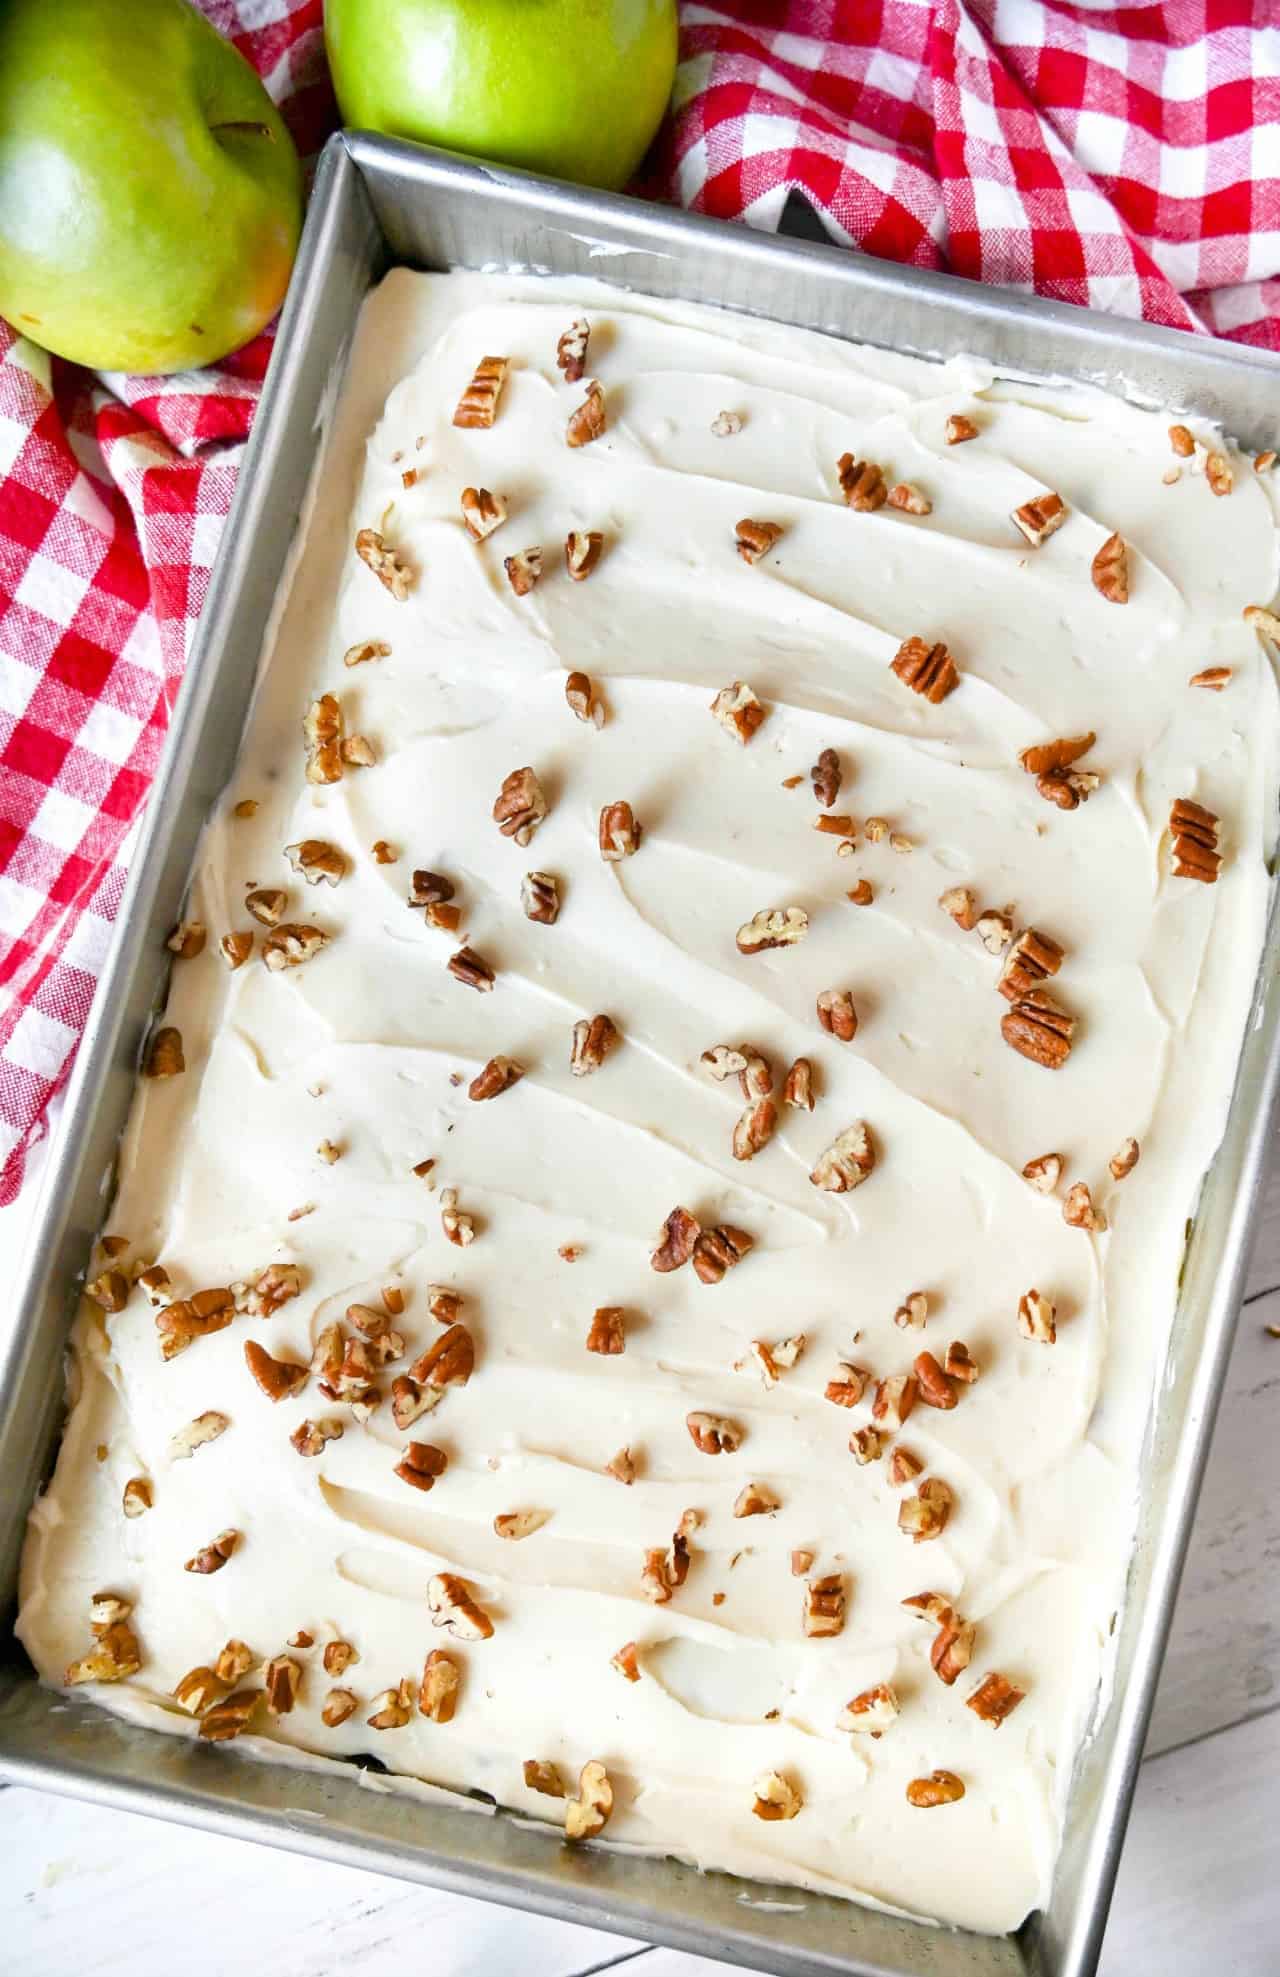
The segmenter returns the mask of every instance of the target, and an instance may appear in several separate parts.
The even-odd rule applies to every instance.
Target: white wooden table
[[[1280,1145],[1272,1178],[1102,1959],[1103,1977],[1276,1977],[1280,1970],[1280,1859],[1275,1780],[1280,1771],[1280,1343],[1264,1327],[1280,1322]],[[176,1967],[187,1977],[268,1971],[272,1977],[399,1977],[424,1969],[436,1977],[581,1977],[626,1965],[628,1977],[711,1977],[728,1966],[352,1870],[18,1789],[0,1790],[0,1969],[33,1977],[166,1977]],[[0,1282],[8,1282],[31,1204],[31,1188],[0,1216]]]

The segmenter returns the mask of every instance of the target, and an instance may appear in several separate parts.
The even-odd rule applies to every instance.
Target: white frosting
[[[521,1760],[605,1761],[617,1799],[607,1839],[995,1931],[1013,1927],[1048,1891],[1072,1760],[1097,1698],[1128,1556],[1144,1424],[1161,1369],[1188,1216],[1222,1123],[1262,938],[1275,785],[1276,688],[1240,608],[1275,591],[1278,533],[1267,488],[1234,453],[1235,492],[1219,500],[1188,462],[1174,486],[1165,419],[1080,389],[997,382],[978,364],[938,366],[590,284],[394,273],[369,302],[235,782],[203,843],[189,912],[211,930],[205,955],[175,966],[168,1016],[185,1038],[186,1076],[139,1086],[110,1226],[189,1291],[297,1260],[305,1290],[272,1321],[244,1318],[165,1365],[142,1294],[109,1320],[87,1305],[73,1335],[77,1398],[54,1481],[32,1515],[19,1632],[46,1681],[88,1648],[88,1594],[104,1584],[134,1599],[142,1672],[93,1696],[130,1718],[193,1735],[169,1691],[233,1635],[267,1657],[310,1629],[300,1705],[239,1748],[376,1756],[394,1771],[556,1820],[561,1808],[523,1787]],[[478,1345],[475,1376],[403,1435],[384,1408],[307,1461],[288,1442],[303,1417],[347,1415],[315,1391],[272,1407],[246,1371],[244,1340],[305,1359],[322,1324],[401,1280],[410,1359],[434,1336],[426,1284],[456,1284]],[[983,1371],[949,1414],[918,1406],[901,1436],[957,1498],[941,1540],[912,1546],[883,1462],[857,1466],[846,1441],[867,1420],[822,1398],[842,1357],[885,1375],[964,1339]],[[1005,1047],[996,963],[935,904],[956,883],[1055,936],[1068,955],[1053,991],[1080,1020],[1071,1060],[1054,1074]],[[445,1645],[464,1667],[454,1722],[324,1729],[320,1644],[339,1633],[360,1651],[345,1681],[366,1703]],[[699,1053],[748,1038],[783,1069],[809,1056],[820,1095],[748,1166],[730,1157],[737,1091],[706,1079]],[[249,884],[289,887],[289,916],[329,930],[329,949],[293,972],[227,971],[216,950]],[[748,1229],[756,1248],[718,1287],[649,1269],[649,1248],[675,1203]],[[1093,727],[1100,791],[1073,815],[1042,802],[1016,760],[1027,744]],[[302,712],[328,690],[380,759],[324,789],[303,780]],[[475,995],[445,972],[456,941],[404,903],[415,866],[453,878],[468,940],[497,970],[495,993]],[[837,810],[886,818],[914,852],[862,841],[851,859],[815,831],[808,768],[831,745],[845,768]],[[557,335],[582,312],[610,413],[605,439],[571,452],[563,427],[584,394],[555,371]],[[1216,887],[1170,877],[1165,820],[1177,795],[1219,812],[1226,863]],[[979,1625],[973,1666],[949,1689],[929,1669],[932,1630],[899,1602],[938,1589]],[[929,493],[931,516],[849,512],[834,479],[845,448]],[[429,1627],[425,1588],[440,1568],[464,1574],[496,1622],[491,1641],[463,1645]],[[870,1122],[880,1159],[865,1188],[839,1199],[809,1185],[815,1155],[857,1118]],[[848,1579],[848,1622],[837,1640],[805,1639],[792,1547]],[[665,1607],[643,1599],[640,1564],[690,1507],[703,1512],[687,1583]],[[527,851],[498,833],[489,811],[505,774],[532,764],[552,807]],[[946,639],[962,684],[934,707],[889,673],[901,639]],[[451,412],[481,354],[513,360],[494,428],[456,430]],[[811,932],[797,948],[743,958],[733,935],[758,908],[802,904]],[[350,551],[356,526],[383,526],[418,578],[397,603]],[[836,1729],[845,1702],[880,1681],[897,1685],[902,1715],[878,1741]],[[733,1367],[750,1342],[804,1330],[808,1350],[772,1391]],[[593,1079],[569,1077],[571,1025],[605,1010],[625,1040]],[[282,847],[310,835],[338,843],[351,865],[337,889],[303,887]],[[480,1229],[470,1249],[451,1248],[415,1163],[430,1155]],[[770,711],[745,750],[708,713],[714,692],[748,679]],[[636,857],[606,866],[595,848],[599,808],[626,797],[646,829]],[[1089,562],[1112,529],[1131,545],[1131,602],[1119,609],[1092,588]],[[457,497],[468,482],[506,494],[511,519],[481,547],[463,533]],[[1070,504],[1068,524],[1033,552],[1009,512],[1046,487]],[[768,1825],[752,1816],[752,1779],[771,1768],[801,1787],[801,1815]],[[693,1407],[730,1415],[747,1433],[737,1454],[701,1455],[683,1425]],[[1029,1691],[999,1731],[963,1705],[993,1668]],[[406,1439],[443,1446],[450,1467],[427,1496],[392,1474]],[[965,1799],[927,1814],[907,1804],[905,1784],[941,1765],[965,1780]],[[815,993],[848,987],[862,1019],[851,1046],[818,1030]],[[606,553],[586,583],[566,579],[560,546],[569,528],[603,530]],[[562,879],[558,925],[525,920],[519,879],[532,868]],[[512,1092],[474,1105],[465,1085],[495,1051],[528,1068]],[[1018,1297],[1036,1285],[1058,1305],[1055,1347],[1019,1336]],[[1099,1238],[1064,1224],[1065,1180],[1087,1180],[1111,1224]],[[174,1430],[211,1407],[232,1425],[187,1462],[166,1454]],[[598,733],[565,707],[568,668],[601,685],[610,718]],[[787,531],[756,568],[734,554],[734,523],[750,514]],[[627,1309],[623,1357],[583,1350],[593,1310]],[[195,1578],[182,1562],[227,1525],[244,1535],[222,1572]],[[503,580],[503,556],[542,543],[544,578],[523,600]],[[1068,1170],[1055,1199],[1032,1193],[1019,1169],[1052,1149]],[[552,1517],[523,1543],[496,1537],[494,1514],[533,1506]],[[749,1479],[777,1492],[777,1515],[735,1521],[731,1503]],[[925,1333],[896,1329],[893,1311],[917,1287],[933,1306]],[[134,1473],[153,1479],[155,1508],[127,1522],[120,1491]],[[344,670],[345,647],[382,637],[391,657]],[[1107,1160],[1134,1134],[1141,1163],[1117,1186]],[[980,439],[948,449],[948,413],[973,414]],[[622,1443],[641,1466],[630,1489],[604,1472]],[[1188,687],[1207,664],[1234,668],[1222,695]],[[644,1676],[630,1685],[609,1658],[634,1639]],[[710,431],[722,408],[744,415],[732,438]]]

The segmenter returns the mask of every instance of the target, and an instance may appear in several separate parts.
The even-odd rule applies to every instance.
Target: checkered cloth
[[[683,5],[681,62],[671,114],[652,155],[644,190],[722,217],[774,229],[794,191],[815,207],[833,237],[872,254],[1280,350],[1280,29],[1256,0],[1175,0],[1129,8],[1092,0],[739,0],[731,6]],[[215,369],[168,379],[89,375],[48,357],[0,323],[0,1204],[18,1190],[23,1157],[74,1057],[123,887],[132,825],[146,798],[224,521],[271,343],[267,335]],[[317,0],[199,0],[203,10],[259,70],[308,156],[333,122]]]

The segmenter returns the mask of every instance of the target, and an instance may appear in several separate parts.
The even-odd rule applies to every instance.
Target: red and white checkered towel
[[[772,229],[793,189],[819,210],[833,236],[868,253],[1280,350],[1280,23],[1267,0],[1175,0],[1130,7],[1086,0],[737,0],[682,6],[681,64],[671,114],[651,160],[645,189],[699,210]],[[269,334],[215,369],[168,379],[89,375],[48,357],[0,322],[0,1204],[18,1190],[24,1155],[73,1059],[124,883],[130,828],[146,797],[223,525],[270,347]],[[323,60],[320,0],[198,0],[203,10],[260,71],[306,155],[315,152],[335,118]]]

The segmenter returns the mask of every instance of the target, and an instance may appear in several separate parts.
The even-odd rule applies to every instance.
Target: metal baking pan
[[[110,953],[76,1067],[16,1299],[13,1331],[0,1377],[0,1595],[11,1608],[25,1511],[50,1467],[62,1415],[62,1353],[90,1245],[107,1209],[116,1146],[131,1100],[141,1040],[165,989],[165,933],[177,920],[201,828],[232,772],[270,611],[362,299],[388,266],[498,268],[599,276],[653,295],[705,301],[926,356],[972,351],[1006,368],[1088,379],[1135,398],[1208,415],[1253,448],[1273,442],[1280,362],[1272,356],[886,264],[361,135],[335,137],[325,151],[264,395]],[[424,1805],[379,1791],[377,1779],[266,1765],[134,1726],[40,1688],[15,1643],[0,1648],[0,1773],[9,1779],[490,1898],[793,1977],[835,1977],[1085,1977],[1098,1957],[1127,1814],[1242,1288],[1280,1065],[1280,922],[1273,918],[1225,1139],[1205,1186],[1189,1247],[1170,1360],[1149,1430],[1141,1520],[1119,1632],[1111,1699],[1077,1763],[1052,1901],[1013,1937],[992,1938],[931,1927],[810,1894],[775,1904],[776,1890],[650,1858],[563,1846],[505,1815]]]

